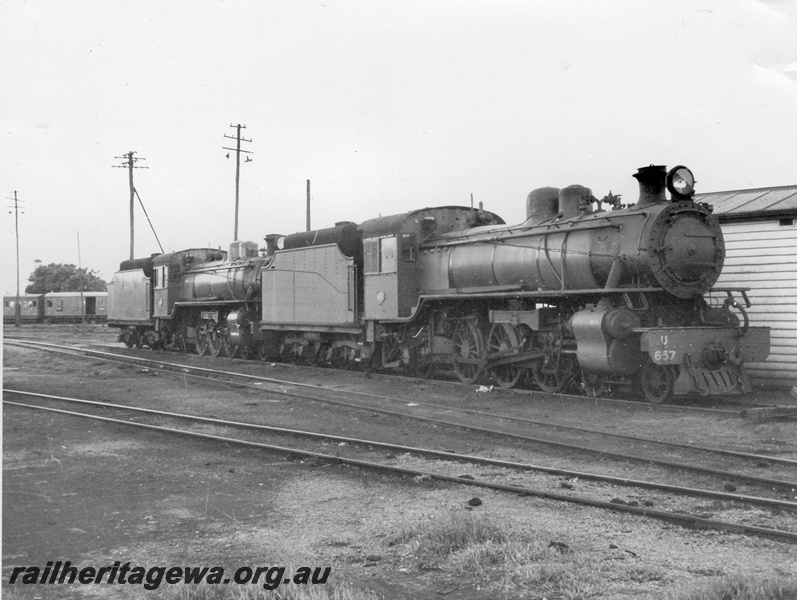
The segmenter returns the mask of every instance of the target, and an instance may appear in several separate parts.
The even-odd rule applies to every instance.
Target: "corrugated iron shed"
[[[753,220],[760,218],[797,217],[797,185],[696,194],[695,201],[708,203],[714,207],[714,214],[723,222],[728,222],[742,220]]]

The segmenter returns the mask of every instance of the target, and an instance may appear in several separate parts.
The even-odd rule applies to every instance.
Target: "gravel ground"
[[[410,541],[400,541],[399,533],[461,513],[491,523],[503,530],[566,551],[595,570],[590,589],[580,597],[609,598],[656,597],[677,584],[739,573],[776,577],[797,573],[797,547],[736,535],[696,531],[628,515],[458,485],[396,477],[313,461],[299,461],[274,454],[7,406],[3,411],[3,593],[11,598],[142,597],[139,586],[8,586],[12,568],[62,560],[81,565],[111,565],[116,560],[141,565],[218,565],[233,569],[244,565],[331,566],[330,584],[374,591],[383,598],[541,598],[539,579],[508,580],[457,570],[455,557],[427,556]],[[4,347],[4,387],[160,406],[226,417],[247,408],[292,419],[296,428],[311,428],[329,414],[320,408],[258,393],[146,373],[136,369]],[[718,435],[729,424],[764,441],[792,435],[792,422],[747,423],[739,419],[717,424]],[[341,423],[350,418],[350,428],[368,428],[370,421],[350,411],[339,411]],[[417,384],[387,383],[394,394],[419,393]],[[321,373],[312,376],[331,384],[361,375]],[[416,440],[411,433],[403,443],[422,445],[429,433],[419,426]],[[419,466],[423,461],[399,455],[396,461]],[[483,501],[478,507],[467,504],[476,495]],[[441,468],[440,460],[428,465],[429,470]],[[373,389],[384,384],[361,381]],[[568,410],[549,416],[566,418]]]

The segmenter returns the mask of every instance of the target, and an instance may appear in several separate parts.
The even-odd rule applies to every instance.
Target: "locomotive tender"
[[[434,368],[452,369],[464,384],[490,377],[501,388],[532,382],[545,391],[581,390],[596,397],[625,384],[635,384],[650,402],[660,402],[689,392],[712,395],[750,391],[744,361],[762,361],[769,355],[769,328],[749,326],[745,308],[749,303],[744,289],[711,289],[721,272],[725,254],[722,231],[709,206],[693,202],[694,177],[687,167],[650,166],[638,169],[639,201],[625,208],[611,193],[599,201],[583,186],[537,189],[528,194],[526,221],[508,226],[498,215],[479,209],[454,206],[430,208],[286,236],[268,235],[262,252],[254,242],[234,242],[229,253],[214,249],[193,249],[123,262],[109,286],[109,325],[121,328],[120,340],[131,346],[170,347],[232,357],[239,353],[264,360],[289,359],[348,367],[361,362],[375,368],[405,368],[420,376],[429,376]]]

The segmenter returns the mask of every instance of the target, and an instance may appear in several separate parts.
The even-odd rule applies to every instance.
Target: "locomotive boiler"
[[[583,185],[537,188],[526,198],[526,220],[508,226],[501,217],[486,210],[452,206],[425,208],[355,224],[345,220],[334,227],[284,236],[266,235],[267,247],[258,252],[257,244],[235,242],[229,255],[213,249],[195,249],[123,263],[112,284],[108,324],[122,328],[123,342],[244,356],[376,368],[404,368],[421,377],[437,369],[450,370],[465,384],[488,379],[502,387],[532,385],[547,391],[579,390],[596,396],[633,385],[652,403],[695,391],[703,395],[737,393],[750,390],[743,363],[764,360],[769,353],[769,329],[749,326],[745,290],[713,288],[723,267],[725,252],[722,232],[709,206],[693,202],[694,177],[687,167],[650,166],[636,172],[640,193],[637,203],[625,206],[611,193],[599,200]]]
[[[641,169],[635,176],[640,181],[641,193],[637,204],[624,210],[592,210],[596,200],[589,188],[574,184],[563,189],[543,188],[531,192],[527,200],[527,220],[523,225],[456,232],[435,238],[433,247],[442,251],[448,262],[448,278],[452,288],[485,288],[490,287],[579,292],[633,287],[658,288],[678,298],[690,298],[707,292],[719,277],[724,259],[724,243],[719,224],[706,207],[692,202],[690,196],[674,188],[672,203],[665,200],[665,168],[652,166]],[[684,167],[670,172],[670,178],[689,178]]]

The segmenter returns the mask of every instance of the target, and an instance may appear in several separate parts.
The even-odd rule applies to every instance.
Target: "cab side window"
[[[153,282],[155,289],[166,289],[168,282],[169,267],[165,265],[155,269],[153,273]]]
[[[397,237],[389,237],[380,239],[380,248],[381,270],[382,273],[393,273],[397,271]]]
[[[364,256],[364,272],[367,274],[382,273],[395,273],[397,269],[398,258],[397,253],[397,239],[394,235],[389,237],[366,239],[363,244]]]
[[[401,260],[404,262],[415,262],[416,258],[415,237],[413,234],[402,234],[401,239]]]

